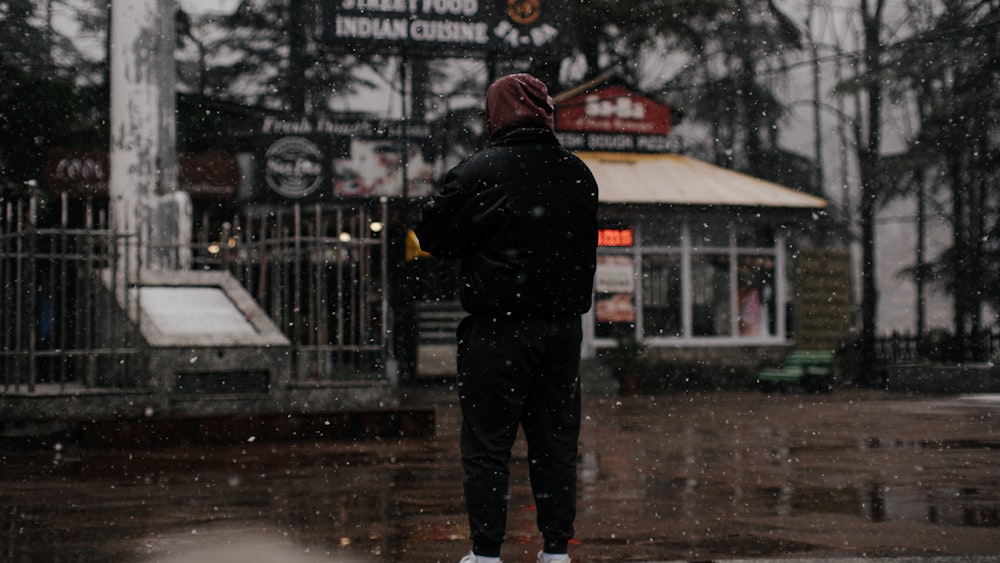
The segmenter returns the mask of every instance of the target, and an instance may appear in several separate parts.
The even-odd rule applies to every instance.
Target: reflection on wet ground
[[[585,399],[586,418],[581,441],[578,536],[571,548],[576,562],[691,560],[767,557],[877,557],[947,555],[1000,555],[1000,402],[978,398],[910,396],[864,391],[841,391],[828,395],[779,395],[727,392]],[[131,451],[69,448],[40,452],[4,452],[0,480],[0,560],[24,562],[266,561],[270,562],[345,561],[455,562],[468,548],[457,455],[458,414],[452,389],[441,387],[406,392],[409,403],[436,407],[436,438],[331,442],[255,443],[250,435],[242,445],[192,448],[162,447]],[[505,562],[532,561],[539,547],[522,441],[515,450]]]

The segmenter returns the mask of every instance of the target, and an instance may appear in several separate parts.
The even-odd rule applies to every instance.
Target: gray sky
[[[190,13],[230,13],[235,9],[240,0],[177,0],[178,5],[186,11]]]

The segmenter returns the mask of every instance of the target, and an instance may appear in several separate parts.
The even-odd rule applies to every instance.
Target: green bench
[[[799,384],[806,390],[812,392],[828,392],[832,390],[834,381],[834,365],[835,353],[831,351],[813,350],[796,350],[790,352],[786,358],[783,367],[762,369],[757,372],[757,381],[763,391],[769,391],[776,387],[784,390],[789,384]]]

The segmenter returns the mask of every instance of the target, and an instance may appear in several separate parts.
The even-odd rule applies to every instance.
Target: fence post
[[[36,224],[37,216],[36,212],[38,203],[36,194],[32,193],[29,197],[28,203],[26,229],[27,246],[26,251],[26,271],[24,277],[27,284],[24,288],[26,295],[26,320],[27,334],[25,334],[27,349],[28,391],[34,393],[37,381],[37,345],[36,340],[38,332],[37,303],[37,239]]]
[[[18,216],[16,209],[15,202],[7,200],[3,204],[2,231],[3,237],[0,241],[0,282],[4,288],[14,288],[16,291],[4,291],[0,299],[4,306],[0,310],[0,334],[2,334],[2,345],[3,391],[8,391],[12,386],[16,389],[19,380],[17,376],[17,326],[15,320],[17,296],[17,260],[16,252],[18,232]]]

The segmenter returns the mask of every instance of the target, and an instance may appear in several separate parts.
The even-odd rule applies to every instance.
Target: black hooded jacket
[[[587,166],[574,155],[561,147],[551,129],[520,129],[500,134],[486,149],[466,159],[446,175],[440,193],[425,205],[416,233],[422,249],[437,257],[461,259],[461,299],[464,309],[472,315],[543,318],[565,318],[581,315],[591,307],[597,236],[598,186]]]

